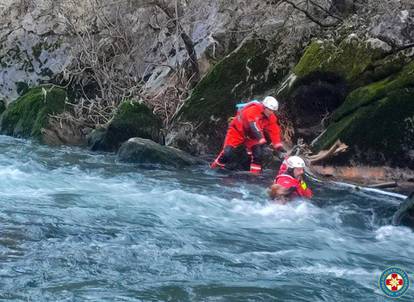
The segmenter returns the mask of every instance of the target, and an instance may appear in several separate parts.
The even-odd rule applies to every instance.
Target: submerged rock
[[[122,161],[137,163],[159,164],[164,165],[178,167],[189,166],[204,163],[199,159],[194,157],[178,149],[171,147],[161,145],[148,139],[139,138],[135,137],[130,139],[121,146],[118,152],[118,158]]]
[[[26,138],[33,137],[42,141],[43,137],[42,130],[48,126],[50,121],[48,117],[52,114],[55,115],[63,112],[65,108],[65,102],[67,95],[65,90],[54,86],[40,86],[29,90],[23,95],[9,105],[2,115],[0,125],[2,134]]]
[[[406,200],[401,203],[398,209],[394,215],[393,214],[392,224],[395,225],[402,225],[407,226],[413,229],[414,229],[414,192],[412,192]]]
[[[106,129],[100,129],[93,131],[89,137],[89,142],[91,149],[95,151],[99,150],[106,151],[117,151],[120,145],[130,138],[135,137],[150,139],[157,142],[162,142],[162,137],[160,131],[162,126],[161,122],[152,112],[148,107],[141,103],[128,101],[122,103],[119,107],[113,118],[110,122]]]

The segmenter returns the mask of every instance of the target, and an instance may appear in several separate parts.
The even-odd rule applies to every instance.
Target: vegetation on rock
[[[41,140],[42,134],[42,129],[48,125],[50,115],[55,115],[63,112],[65,108],[65,101],[67,97],[66,91],[64,89],[53,86],[40,86],[35,88],[29,89],[26,93],[10,104],[1,116],[1,133],[18,137],[33,137]]]
[[[92,150],[116,151],[123,142],[133,137],[139,137],[149,139],[158,142],[162,142],[161,131],[161,122],[146,105],[133,101],[124,101],[118,108],[113,118],[105,129],[95,130],[91,138]]]

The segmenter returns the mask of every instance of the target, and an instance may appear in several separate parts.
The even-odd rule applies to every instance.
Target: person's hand
[[[278,143],[276,144],[272,144],[273,149],[278,152],[281,153],[287,153],[287,151],[282,143]]]
[[[284,148],[282,143],[275,143],[273,144],[272,145],[273,149],[277,151],[284,151]]]
[[[266,143],[266,139],[265,138],[261,138],[258,142],[259,145],[262,145]]]
[[[279,143],[277,144],[272,144],[273,149],[277,152],[277,156],[281,159],[284,160],[287,154],[287,152],[283,145],[284,144]]]

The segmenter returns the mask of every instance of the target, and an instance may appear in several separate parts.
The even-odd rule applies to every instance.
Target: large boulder
[[[154,115],[148,107],[138,102],[126,101],[120,105],[112,120],[111,120],[106,128],[93,131],[89,137],[89,142],[91,149],[95,151],[99,150],[106,151],[116,151],[122,143],[133,137],[138,137],[150,139],[156,142],[162,142],[162,136],[160,131],[162,126],[160,119]]]
[[[344,79],[351,87],[360,86],[360,82],[363,74],[378,60],[382,58],[384,54],[391,50],[391,47],[384,42],[377,39],[364,39],[360,38],[355,34],[351,34],[339,42],[327,40],[318,40],[314,41],[307,47],[305,52],[298,63],[293,70],[295,77],[295,81],[299,81],[315,72],[322,73],[332,73]]]
[[[152,164],[157,164],[176,167],[181,167],[194,165],[203,163],[204,162],[178,149],[158,144],[150,140],[141,138],[130,138],[127,142],[123,143],[118,152],[118,158],[122,161],[135,163]]]
[[[279,74],[272,72],[269,68],[271,62],[269,61],[270,47],[268,42],[259,39],[245,41],[242,45],[214,66],[210,72],[204,77],[194,89],[190,97],[180,111],[178,115],[178,126],[169,138],[172,143],[179,148],[194,153],[203,153],[216,152],[221,146],[227,126],[228,118],[235,114],[235,105],[240,102],[251,99],[255,95],[260,94],[276,84],[278,79],[282,79],[283,71]]]
[[[393,216],[392,220],[392,224],[395,225],[402,225],[407,226],[413,229],[414,229],[414,192],[412,192],[407,198],[406,200],[402,202],[397,210]]]
[[[67,96],[66,90],[53,86],[41,86],[35,88],[29,89],[26,93],[10,104],[2,114],[0,124],[2,134],[25,138],[32,137],[43,141],[43,135],[42,130],[50,125],[50,115],[56,115],[62,113],[65,109],[65,103]]]
[[[331,40],[315,40],[306,49],[303,55],[279,91],[281,98],[287,100],[287,114],[300,136],[310,132],[311,139],[322,130],[321,120],[325,121],[327,116],[336,110],[343,103],[350,92],[358,88],[386,78],[401,71],[404,66],[411,60],[409,51],[392,52],[392,48],[386,43],[376,38],[366,38],[359,37],[355,34],[350,34],[344,38],[337,41]]]
[[[385,79],[357,89],[350,93],[343,104],[336,110],[327,129],[316,141],[314,145],[315,149],[319,150],[327,148],[339,139],[351,147],[351,151],[344,156],[344,160],[356,160],[373,164],[384,164],[399,165],[414,168],[414,162],[410,155],[414,147],[414,61],[405,67],[400,72]]]

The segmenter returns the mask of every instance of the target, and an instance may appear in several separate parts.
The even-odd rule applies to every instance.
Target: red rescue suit
[[[230,124],[224,141],[224,148],[211,166],[213,168],[218,166],[223,168],[227,161],[226,156],[226,149],[230,150],[244,144],[247,149],[247,153],[251,156],[250,172],[255,173],[261,172],[261,160],[260,156],[255,155],[254,149],[255,147],[266,143],[265,132],[269,137],[272,144],[275,149],[282,148],[280,128],[277,121],[277,117],[272,113],[267,117],[264,112],[265,107],[260,103],[256,102],[252,102],[241,109],[233,119]]]
[[[308,188],[305,182],[301,180],[299,180],[288,174],[281,174],[275,177],[277,178],[274,180],[274,184],[277,184],[285,188],[292,190],[291,197],[298,197],[312,198],[313,194],[310,188]]]
[[[247,148],[251,148],[253,145],[265,143],[264,131],[267,133],[273,145],[281,145],[281,139],[280,128],[277,122],[277,117],[272,113],[267,117],[264,113],[264,106],[260,103],[251,103],[242,108],[231,122],[224,142],[224,146],[228,146],[237,147],[244,143]]]
[[[291,197],[296,197],[298,196],[308,198],[312,198],[313,194],[311,190],[303,180],[298,180],[288,173],[289,169],[287,161],[288,157],[286,157],[282,163],[279,170],[277,175],[273,183],[292,190]]]

